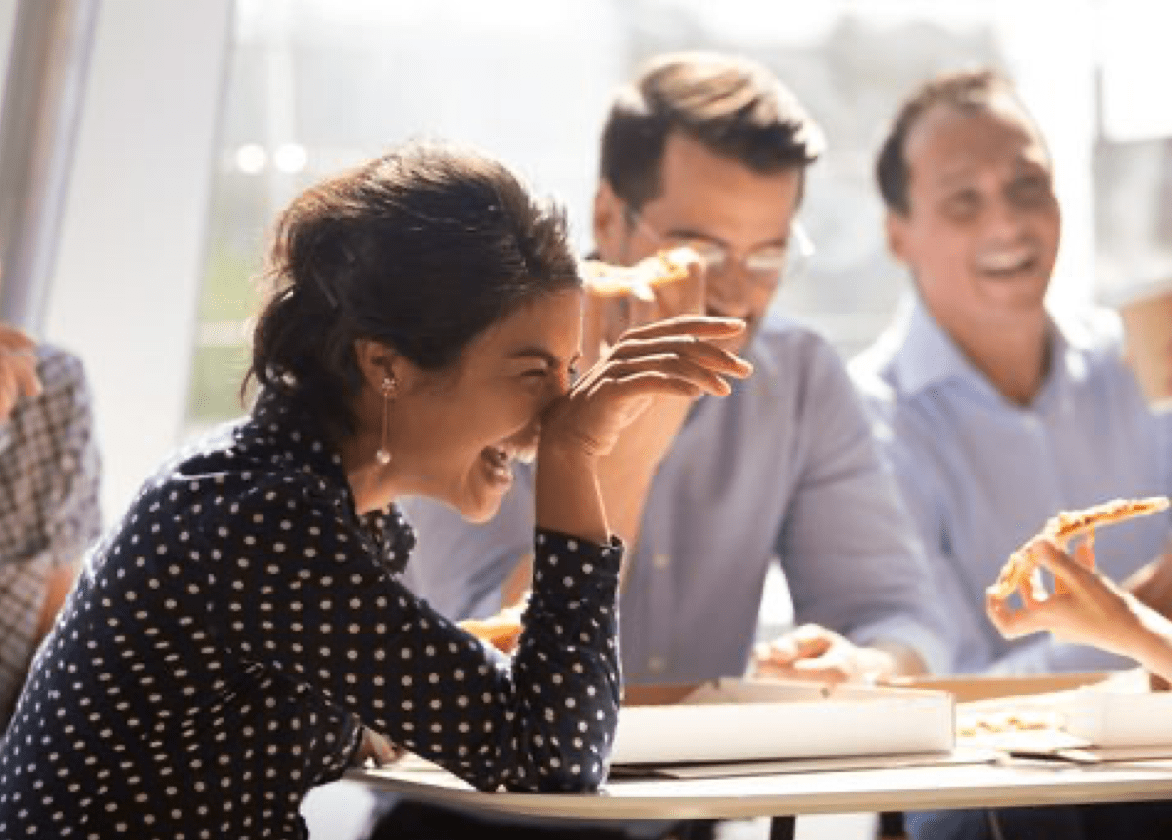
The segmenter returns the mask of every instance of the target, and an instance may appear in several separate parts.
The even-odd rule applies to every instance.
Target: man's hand
[[[583,343],[584,362],[588,364],[616,342],[625,330],[644,323],[678,315],[700,314],[704,311],[706,291],[705,269],[702,261],[692,249],[682,248],[670,252],[670,262],[686,267],[686,276],[664,282],[626,284],[608,281],[605,265],[596,266],[595,279],[585,284]],[[599,481],[612,529],[633,548],[639,537],[639,525],[652,478],[672,445],[694,402],[694,398],[665,396],[658,399],[637,419],[627,427],[610,454],[599,465]],[[650,276],[663,261],[653,255],[636,266],[638,275]],[[630,269],[616,268],[619,277]]]
[[[19,399],[38,395],[41,391],[41,384],[36,372],[37,360],[34,341],[22,332],[6,325],[0,324],[0,420],[7,420]]]
[[[835,685],[845,682],[873,682],[892,677],[898,670],[896,658],[892,653],[876,648],[858,646],[839,634],[818,625],[808,624],[799,627],[770,642],[759,643],[755,646],[751,675],[758,677],[809,680]]]
[[[703,263],[695,251],[689,248],[676,248],[662,257],[654,254],[632,267],[613,266],[597,261],[588,261],[584,289],[582,353],[581,368],[587,369],[600,359],[630,329],[675,316],[703,314],[705,301],[705,273]]]

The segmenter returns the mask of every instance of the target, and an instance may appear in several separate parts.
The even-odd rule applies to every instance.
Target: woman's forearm
[[[538,527],[571,535],[602,545],[610,543],[610,533],[598,482],[595,457],[575,447],[543,442],[539,449],[536,470],[536,522]]]

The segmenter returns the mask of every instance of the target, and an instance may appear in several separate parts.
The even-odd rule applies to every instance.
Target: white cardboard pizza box
[[[1172,754],[1172,692],[1152,690],[1148,674],[1140,668],[1115,673],[987,678],[955,678],[951,687],[958,700],[958,727],[967,728],[983,717],[995,720],[1008,714],[1027,721],[1049,720],[1049,724],[1036,731],[1009,731],[961,738],[961,744],[997,745],[1008,749],[1042,751],[1046,749],[1094,748],[1108,750],[1142,747],[1164,748],[1163,755]],[[943,687],[947,682],[936,680],[932,684]]]
[[[1153,691],[1149,677],[1141,668],[1117,673],[1102,682],[1063,693],[1058,700],[1057,706],[1063,718],[1063,728],[1067,733],[1084,739],[1095,747],[1112,748],[1162,746],[1172,748],[1172,691]]]
[[[612,758],[613,764],[664,764],[676,762],[745,761],[770,759],[948,753],[955,743],[954,700],[948,692],[880,687],[841,686],[828,693],[815,684],[757,680],[723,680],[703,685],[671,705],[626,705],[621,709]]]
[[[1088,692],[1074,692],[1060,703],[1060,707],[1064,722],[1063,729],[1068,733],[1083,739],[1094,746],[1107,748],[1122,747],[1172,746],[1172,693],[1126,694],[1125,693]]]

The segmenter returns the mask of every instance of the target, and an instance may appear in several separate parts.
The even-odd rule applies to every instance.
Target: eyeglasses
[[[816,248],[803,226],[796,218],[791,223],[787,240],[784,244],[764,245],[749,251],[738,258],[729,247],[721,243],[701,238],[662,234],[654,228],[636,211],[628,206],[624,212],[628,224],[637,228],[661,247],[688,246],[697,252],[709,273],[718,274],[727,271],[738,261],[741,265],[749,282],[761,288],[773,289],[783,277],[800,277]]]

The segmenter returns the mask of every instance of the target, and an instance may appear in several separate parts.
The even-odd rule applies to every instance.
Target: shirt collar
[[[896,348],[894,355],[894,367],[901,389],[910,394],[918,393],[932,385],[954,378],[965,379],[983,379],[982,375],[963,355],[952,340],[923,305],[917,296],[913,295],[901,300],[894,323],[880,341],[891,342]]]
[[[894,369],[901,387],[906,393],[913,394],[945,381],[953,379],[988,387],[987,379],[965,356],[915,294],[902,299],[893,326],[879,341],[894,344]],[[1071,377],[1079,378],[1085,373],[1082,352],[1093,346],[1093,338],[1089,332],[1048,313],[1051,367],[1044,388],[1053,382]]]
[[[353,495],[339,455],[335,450],[321,423],[299,400],[283,395],[272,389],[262,389],[253,408],[251,420],[246,427],[252,429],[257,442],[276,449],[280,457],[288,458],[290,466],[317,477],[322,492],[335,492],[340,506],[359,521],[362,534],[371,541],[370,548],[376,559],[392,574],[401,574],[416,541],[414,532],[397,504],[392,503],[382,510],[356,514]]]

